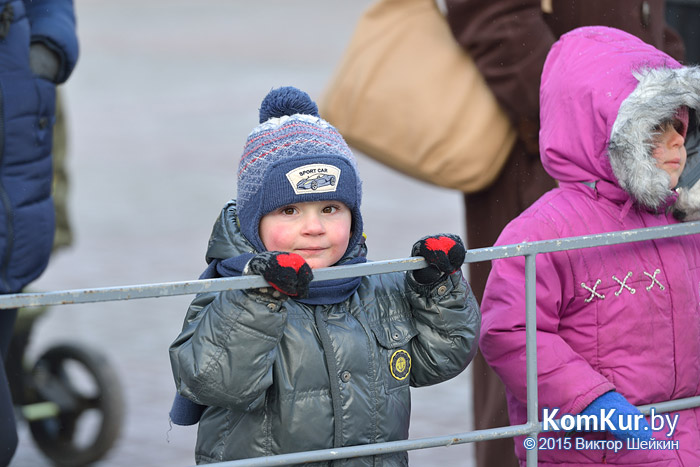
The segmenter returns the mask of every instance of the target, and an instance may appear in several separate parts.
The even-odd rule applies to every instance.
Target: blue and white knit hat
[[[356,246],[362,236],[363,223],[360,211],[361,197],[361,183],[355,160],[347,144],[334,127],[320,117],[315,102],[304,92],[293,87],[284,87],[271,90],[263,100],[260,110],[260,123],[249,135],[239,164],[238,177],[237,212],[241,231],[248,241],[259,251],[265,251],[259,232],[259,222],[264,215],[286,205],[300,202],[334,200],[341,201],[351,210],[353,218],[352,234],[346,254]]]

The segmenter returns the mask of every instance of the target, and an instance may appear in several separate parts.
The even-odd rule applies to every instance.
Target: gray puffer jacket
[[[478,304],[459,271],[430,288],[414,282],[411,274],[393,273],[364,277],[357,291],[348,299],[338,304],[310,306],[291,299],[276,298],[258,289],[199,294],[190,305],[182,332],[169,349],[177,390],[192,401],[208,406],[200,420],[196,449],[196,462],[203,463],[407,439],[410,419],[410,386],[432,385],[455,377],[467,366],[476,351],[480,324]],[[234,201],[224,207],[211,236],[206,259],[226,258],[253,251],[238,229]],[[336,461],[332,465],[373,466],[406,466],[406,452]],[[364,253],[364,244],[353,253]]]

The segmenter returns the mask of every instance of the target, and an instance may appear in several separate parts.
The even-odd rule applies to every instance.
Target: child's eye
[[[661,135],[669,129],[673,125],[673,121],[671,120],[664,120],[657,125],[653,127],[652,132],[653,136],[659,136]]]
[[[678,119],[674,119],[673,122],[673,127],[680,135],[684,135],[685,131],[685,127],[684,123],[680,120]]]
[[[296,212],[296,208],[292,206],[287,206],[280,209],[280,212],[285,215],[294,215]]]
[[[329,206],[325,206],[322,210],[323,213],[327,214],[331,214],[336,212],[337,210],[338,212],[339,207],[335,205],[327,205]]]

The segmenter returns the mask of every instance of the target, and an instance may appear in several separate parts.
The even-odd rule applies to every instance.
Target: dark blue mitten
[[[55,82],[60,70],[60,61],[59,56],[48,47],[40,42],[33,42],[30,47],[29,57],[30,61],[30,67],[33,73],[41,77],[49,80]]]
[[[309,288],[309,284],[313,278],[313,274],[311,268],[301,256],[297,254],[277,251],[267,251],[255,255],[247,264],[244,269],[243,274],[249,275],[254,274],[261,275],[273,288],[286,295],[293,297],[304,298],[308,296]]]
[[[654,434],[651,427],[645,418],[640,418],[638,429],[634,430],[634,424],[627,423],[627,420],[635,420],[641,413],[638,409],[627,401],[624,396],[614,391],[610,391],[600,396],[595,400],[580,413],[583,415],[593,415],[599,417],[602,409],[606,414],[612,409],[616,410],[610,419],[613,425],[618,428],[613,430],[607,430],[617,438],[621,440],[631,439],[650,440]],[[626,427],[631,425],[632,429],[620,429],[618,415],[623,415]]]
[[[418,283],[425,284],[432,284],[439,281],[445,276],[453,273],[459,269],[463,265],[466,253],[466,250],[460,236],[449,234],[439,234],[431,236],[424,237],[413,245],[411,256],[421,256],[428,262],[429,266],[423,269],[413,271],[413,276]]]
[[[202,414],[206,408],[205,406],[197,404],[186,398],[178,393],[176,393],[171,409],[170,413],[169,413],[171,421],[177,425],[186,426],[193,425],[199,422]]]

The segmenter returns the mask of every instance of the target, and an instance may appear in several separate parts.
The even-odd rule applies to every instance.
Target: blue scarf
[[[354,277],[320,281],[314,281],[309,284],[309,294],[307,298],[293,300],[309,305],[329,305],[343,302],[355,292],[361,283],[361,277]],[[254,255],[253,253],[248,253],[225,259],[213,259],[199,279],[206,279],[224,277],[236,277],[241,275],[245,266]],[[176,393],[170,413],[170,418],[176,425],[192,425],[198,423],[206,406],[197,404]],[[344,265],[366,263],[366,257],[362,255],[352,258],[346,258],[337,264]]]

